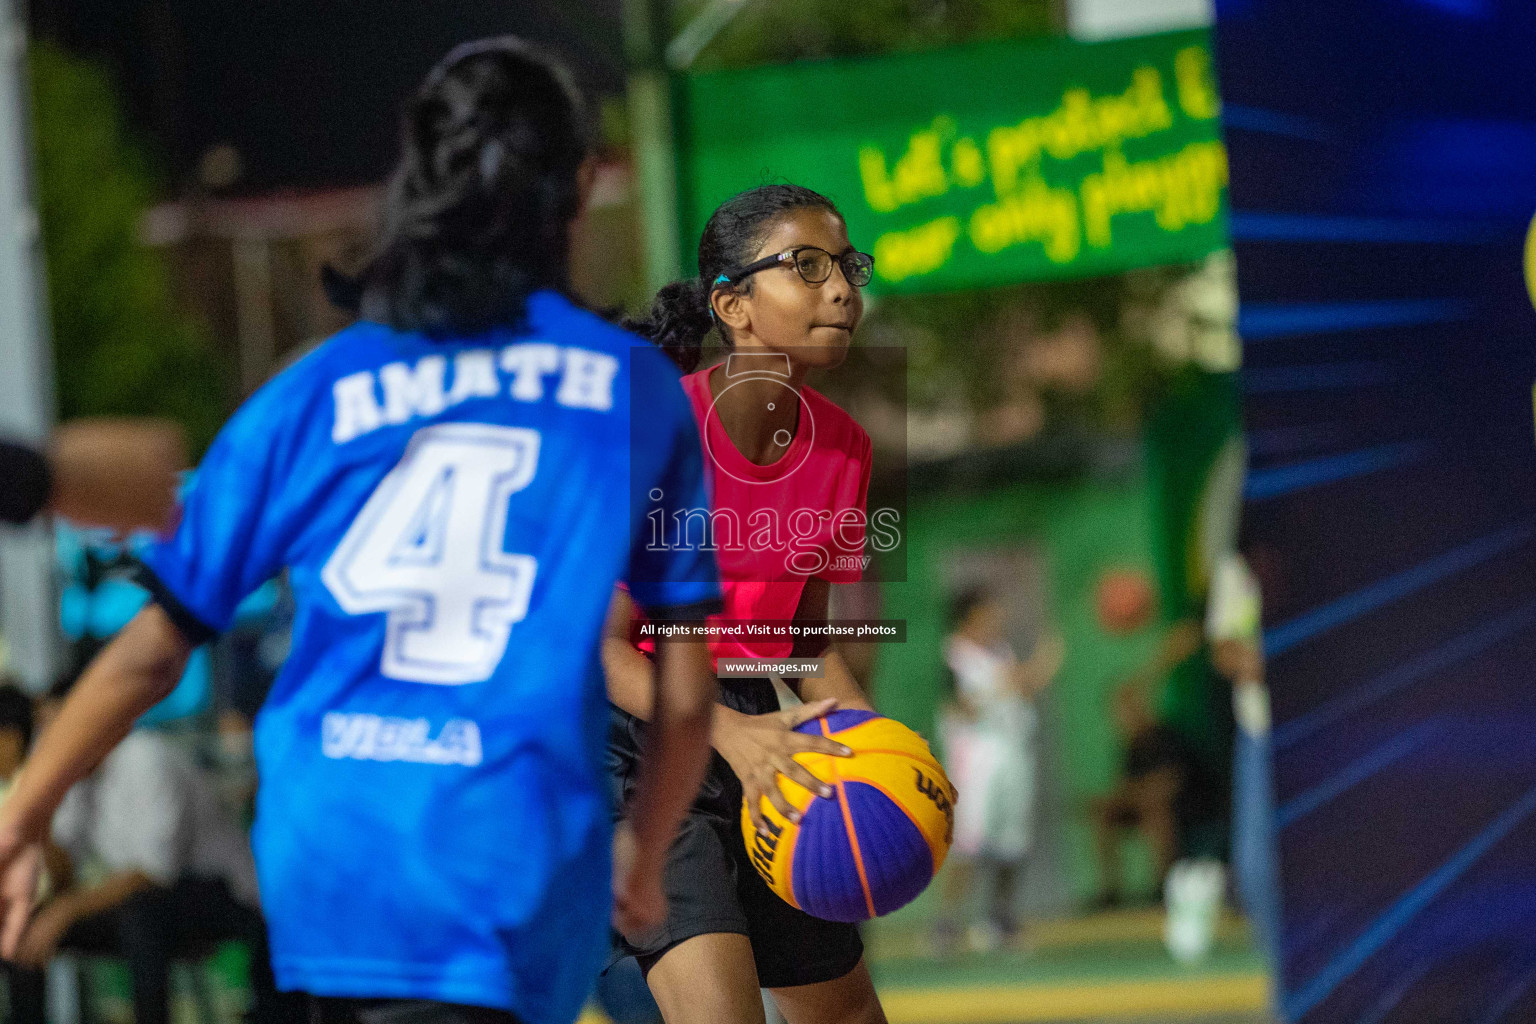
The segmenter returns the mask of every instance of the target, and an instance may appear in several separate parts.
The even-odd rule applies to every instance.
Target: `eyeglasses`
[[[713,283],[717,286],[723,283],[734,284],[753,273],[789,262],[803,279],[810,284],[824,283],[830,278],[834,263],[840,265],[844,276],[851,286],[866,287],[872,279],[874,259],[871,255],[851,250],[835,256],[820,247],[802,246],[759,259],[733,272],[720,275]]]

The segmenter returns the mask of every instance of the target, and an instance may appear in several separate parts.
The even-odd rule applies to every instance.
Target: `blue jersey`
[[[614,586],[622,577],[645,608],[715,607],[720,591],[708,552],[651,549],[642,526],[646,515],[705,506],[697,427],[675,371],[658,351],[548,291],[530,298],[526,331],[437,341],[364,322],[343,331],[260,389],[227,424],[196,473],[176,534],[143,554],[149,584],[178,623],[193,634],[227,628],[241,599],[286,566],[296,606],[291,654],[255,722],[260,787],[253,839],[278,985],[322,995],[420,998],[509,1009],[531,1024],[566,1024],[576,1017],[606,950],[610,904],[610,817],[602,757],[607,711],[598,647]],[[646,403],[631,438],[631,394]]]

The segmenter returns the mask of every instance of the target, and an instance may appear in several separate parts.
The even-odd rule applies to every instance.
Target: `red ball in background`
[[[1100,626],[1110,633],[1123,634],[1134,632],[1144,626],[1151,620],[1155,607],[1155,597],[1152,585],[1144,572],[1132,569],[1114,569],[1101,574],[1096,591],[1096,606]]]

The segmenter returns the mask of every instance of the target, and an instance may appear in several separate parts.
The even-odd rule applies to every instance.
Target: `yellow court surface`
[[[1261,1024],[1268,1019],[1269,977],[1250,946],[1246,926],[1233,916],[1223,920],[1210,961],[1196,967],[1179,967],[1161,946],[1162,914],[1154,909],[1096,914],[1083,918],[1036,922],[1029,930],[1025,949],[935,957],[927,951],[926,931],[913,920],[892,919],[876,923],[865,933],[871,968],[890,1024],[1039,1024],[1087,1021],[1134,1024]],[[591,1009],[579,1024],[609,1024],[603,1015]]]

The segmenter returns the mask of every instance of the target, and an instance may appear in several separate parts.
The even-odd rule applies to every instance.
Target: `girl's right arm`
[[[616,836],[614,889],[615,903],[614,924],[627,935],[663,924],[666,908],[663,880],[668,850],[702,782],[708,762],[711,709],[717,689],[706,644],[695,639],[660,642],[652,703],[653,716],[645,750],[639,765],[630,816]]]
[[[46,839],[53,813],[70,788],[88,775],[131,729],[138,718],[170,693],[181,677],[193,646],[158,604],[151,604],[141,611],[89,665],[54,721],[40,737],[4,803],[0,805],[0,957],[12,957],[34,906],[42,840]]]

